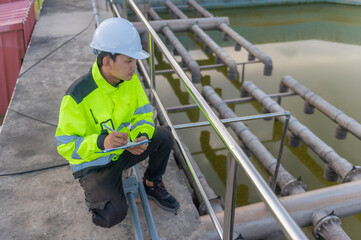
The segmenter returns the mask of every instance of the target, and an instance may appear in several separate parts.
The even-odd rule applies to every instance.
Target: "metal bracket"
[[[132,193],[135,194],[135,197],[138,198],[138,184],[137,180],[135,176],[129,176],[124,179],[123,180],[123,186],[124,192],[127,196],[128,193]]]

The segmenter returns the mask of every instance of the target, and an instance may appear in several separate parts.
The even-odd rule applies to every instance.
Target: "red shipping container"
[[[20,0],[0,0],[0,4],[6,3],[17,2],[18,1],[22,1]]]
[[[9,30],[9,25],[1,26],[0,22],[0,115],[4,116],[12,95],[21,66],[21,60],[24,55],[24,37],[22,27],[22,23],[13,24]]]
[[[25,55],[26,50],[30,40],[35,23],[35,14],[33,1],[27,1],[19,1],[17,2],[0,4],[0,115],[4,116],[12,96],[12,95],[21,66],[22,60]]]

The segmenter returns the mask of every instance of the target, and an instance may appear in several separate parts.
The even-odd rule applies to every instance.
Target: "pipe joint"
[[[201,43],[202,41],[202,40],[199,36],[195,34],[194,37],[195,42],[197,43]]]
[[[206,55],[207,53],[207,55],[212,53],[212,50],[208,45],[204,44],[204,51]]]
[[[255,56],[251,53],[249,53],[248,56],[248,60],[250,61],[254,61],[255,60]]]
[[[241,89],[241,96],[242,98],[249,97],[250,96],[247,90],[243,87]]]
[[[174,46],[173,51],[173,55],[175,56],[179,56],[180,55],[176,48]]]
[[[279,85],[279,92],[283,93],[284,92],[288,92],[288,88],[289,89],[287,85],[282,82],[284,81],[281,81]]]
[[[332,182],[336,182],[338,179],[338,175],[332,168],[329,164],[325,164],[324,167],[324,178],[328,181]]]
[[[293,180],[286,184],[286,185],[281,191],[281,196],[287,196],[293,194],[294,191],[298,191],[301,187],[305,192],[307,188],[307,185],[303,182],[301,178],[300,177],[297,179]]]
[[[253,153],[252,152],[244,143],[240,143],[242,144],[240,145],[242,149],[249,159],[250,158],[251,158]]]
[[[339,217],[335,215],[333,211],[328,215],[324,216],[326,213],[326,211],[318,211],[313,214],[312,219],[314,223],[314,227],[312,232],[316,239],[332,239],[332,237],[338,236],[338,237],[334,239],[349,239],[347,235],[345,234],[341,228],[341,221]]]
[[[292,132],[289,138],[289,142],[290,146],[295,147],[293,148],[297,148],[301,146],[301,139],[297,136],[294,134]]]
[[[216,213],[225,211],[224,210],[224,200],[219,196],[216,197],[211,199],[209,199],[209,201],[211,204],[212,208]],[[200,216],[203,216],[208,214],[208,212],[205,203],[202,201],[199,205],[197,210],[198,210]]]
[[[346,129],[342,126],[339,124],[337,124],[335,130],[335,138],[342,140],[346,138],[348,132],[347,129]]]
[[[265,107],[262,107],[262,113],[265,114],[270,113]],[[262,118],[265,120],[268,121],[272,120],[272,117],[271,117]]]
[[[359,166],[353,166],[352,170],[348,173],[346,175],[343,179],[343,183],[350,182],[352,181],[361,179],[361,167]]]
[[[315,107],[311,104],[309,102],[305,102],[304,107],[304,113],[307,114],[312,114],[314,113],[314,109]]]
[[[216,56],[215,58],[215,62],[216,64],[220,64],[223,63],[222,59],[220,57]]]
[[[229,39],[229,37],[227,33],[223,33],[222,41],[223,40],[224,41],[228,41]]]
[[[237,80],[238,76],[238,73],[236,65],[235,66],[234,68],[233,65],[230,67],[229,66],[228,74],[228,78],[231,80]]]

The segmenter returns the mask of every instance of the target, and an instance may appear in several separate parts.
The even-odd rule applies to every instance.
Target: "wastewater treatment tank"
[[[229,16],[230,27],[272,58],[273,66],[272,76],[264,76],[262,64],[247,64],[244,69],[244,79],[240,73],[235,81],[228,80],[226,67],[201,71],[202,79],[197,87],[200,91],[206,85],[211,86],[222,99],[240,98],[243,80],[250,80],[268,94],[278,93],[281,80],[285,75],[290,76],[332,105],[357,121],[361,122],[359,89],[360,85],[359,78],[361,71],[359,64],[361,60],[361,6],[321,3],[317,4],[305,4],[216,9],[207,9],[215,16]],[[211,127],[201,127],[178,131],[212,188],[223,197],[225,193],[227,149]],[[334,137],[336,124],[316,108],[313,114],[304,114],[305,101],[297,95],[282,98],[281,106],[288,111],[339,155],[355,166],[361,165],[359,158],[360,139],[349,133],[343,141]],[[300,177],[307,186],[307,191],[338,185],[342,183],[342,178],[333,183],[324,178],[324,161],[303,142],[298,148],[290,145],[290,134],[286,139],[282,157],[282,166],[296,178]],[[157,75],[157,90],[167,107],[194,103],[175,73]],[[284,124],[273,119],[271,121],[259,120],[246,122],[247,127],[262,143],[273,156],[277,157]],[[178,33],[177,36],[189,51],[192,56],[201,65],[214,64],[215,56],[204,51],[204,43],[198,43],[191,33]],[[253,189],[247,177],[239,169],[236,205],[243,206],[261,201],[258,195]],[[234,40],[224,41],[220,31],[206,31],[237,62],[247,62],[247,51],[234,51]],[[173,124],[206,121],[204,115],[197,109],[169,113]],[[239,116],[253,115],[262,113],[262,105],[256,101],[227,105]],[[361,214],[342,218],[342,227],[351,239],[357,239],[361,225]],[[156,53],[158,64],[155,69],[168,69],[169,66],[160,53]],[[270,176],[253,155],[252,161],[266,179]],[[309,238],[313,238],[311,226],[304,230]],[[175,17],[167,13],[160,14],[163,19],[172,19]],[[190,17],[200,17],[190,11],[184,11]],[[180,61],[181,57],[175,56]],[[237,140],[236,135],[231,131]],[[238,66],[240,72],[242,68]]]

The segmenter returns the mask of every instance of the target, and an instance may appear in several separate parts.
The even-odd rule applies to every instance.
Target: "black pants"
[[[109,228],[121,222],[126,216],[128,207],[122,184],[122,171],[129,168],[143,160],[149,156],[149,164],[145,172],[144,176],[147,180],[152,181],[160,179],[165,172],[170,152],[173,145],[173,137],[170,132],[169,128],[161,127],[157,127],[153,136],[146,150],[140,155],[134,155],[125,150],[118,160],[109,164],[102,168],[90,172],[79,179],[80,183],[84,190],[85,196],[89,204],[90,210],[92,213],[92,221],[97,226]]]

